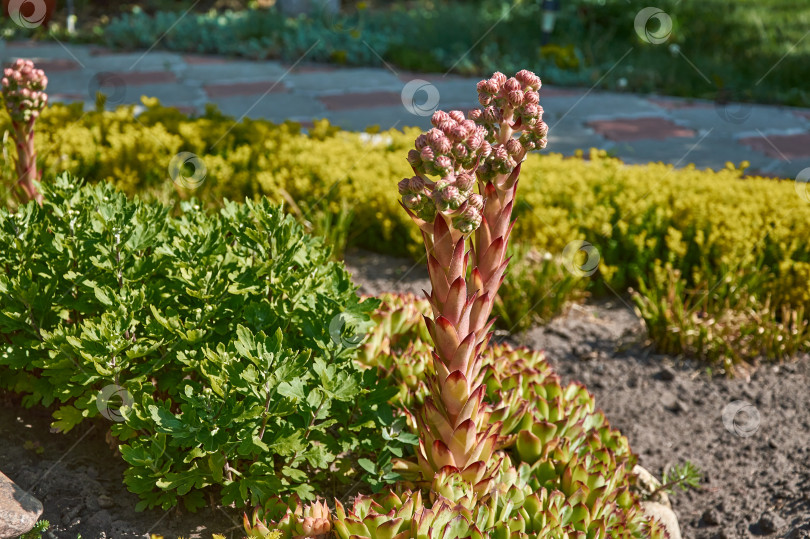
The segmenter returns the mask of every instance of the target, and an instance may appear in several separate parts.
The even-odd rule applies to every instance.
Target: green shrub
[[[0,342],[0,375],[3,387],[25,395],[23,404],[53,406],[54,427],[65,432],[98,415],[114,421],[110,428],[128,465],[124,483],[143,498],[138,507],[173,506],[181,495],[188,509],[200,507],[209,488],[226,504],[260,503],[273,493],[294,492],[307,499],[315,492],[340,492],[366,475],[357,459],[390,460],[389,448],[402,455],[402,444],[395,439],[382,440],[376,432],[394,420],[386,401],[397,391],[355,366],[357,336],[370,326],[368,314],[377,304],[375,300],[359,301],[345,268],[329,259],[330,251],[266,199],[239,204],[225,201],[219,213],[207,213],[194,201],[183,202],[176,217],[169,217],[169,207],[130,199],[108,185],[83,186],[66,174],[45,187],[45,206],[30,203],[13,214],[0,209]]]

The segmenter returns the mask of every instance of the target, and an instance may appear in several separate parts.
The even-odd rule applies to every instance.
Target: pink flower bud
[[[417,176],[412,176],[414,177],[409,178],[409,188],[411,192],[418,193],[423,191],[425,187],[425,182],[421,177]]]
[[[516,74],[515,78],[524,86],[533,90],[537,91],[541,86],[541,82],[539,78],[533,72],[526,70],[522,70]]]
[[[441,123],[445,122],[449,119],[449,115],[444,111],[438,110],[433,113],[431,120],[432,126],[439,127]]]
[[[526,90],[523,96],[523,102],[526,104],[535,104],[535,105],[539,103],[539,95],[536,91]]]
[[[437,144],[436,149],[439,153],[445,154],[451,151],[452,143],[450,139],[446,136],[442,136],[442,137]]]
[[[474,187],[475,183],[475,178],[471,174],[463,173],[457,176],[455,183],[459,191],[465,192],[470,191]]]
[[[456,210],[463,203],[464,198],[456,187],[445,182],[441,187],[437,183],[437,187],[434,191],[434,200],[437,206],[440,211]]]
[[[478,98],[479,102],[482,106],[486,106],[492,103],[493,98],[487,93],[479,93]]]
[[[522,149],[521,144],[516,139],[512,138],[507,141],[505,146],[507,151],[510,155],[517,155]]]
[[[468,234],[472,232],[480,226],[482,220],[481,213],[477,208],[467,205],[461,213],[453,219],[453,225],[456,229],[465,234]]]
[[[509,158],[509,153],[504,145],[498,143],[493,149],[493,158],[498,161],[507,161]]]
[[[414,209],[418,207],[421,203],[422,199],[421,195],[417,194],[405,194],[402,198],[403,205],[410,209]]]
[[[453,141],[458,142],[464,140],[468,136],[469,132],[463,125],[457,125],[451,130],[450,137]]]
[[[503,73],[499,72],[495,72],[490,80],[495,80],[499,87],[504,85],[507,79],[507,78]]]
[[[467,147],[463,144],[459,143],[454,148],[454,154],[460,159],[465,159],[468,155],[468,151]]]
[[[499,110],[494,107],[490,106],[484,109],[483,115],[484,121],[488,123],[497,123],[501,121],[501,116]]]
[[[459,110],[454,110],[449,113],[450,118],[452,118],[455,122],[460,123],[464,121],[465,117],[463,112]]]
[[[446,171],[450,171],[452,167],[452,160],[447,156],[443,155],[435,158],[435,165],[437,169]]]
[[[536,136],[541,138],[547,136],[548,132],[548,126],[545,122],[541,122],[537,124],[533,130],[533,132]]]
[[[486,137],[486,130],[482,128],[476,130],[467,138],[467,143],[470,149],[475,150],[480,148]]]
[[[421,160],[424,162],[432,162],[435,158],[434,152],[431,148],[426,146],[427,147],[423,147],[420,153]]]
[[[487,91],[487,80],[482,80],[478,82],[476,87],[479,94],[488,92]]]
[[[468,117],[470,120],[477,121],[481,118],[482,114],[482,113],[481,109],[473,109],[468,113]]]
[[[454,120],[448,118],[445,122],[443,122],[438,126],[445,135],[450,136],[453,130],[457,124]]]
[[[507,92],[511,92],[520,90],[521,86],[519,82],[514,77],[509,79],[504,83],[504,87]]]
[[[483,210],[484,202],[483,197],[479,194],[474,194],[469,197],[467,202],[469,206],[473,207],[479,211]]]
[[[487,83],[487,90],[490,95],[496,95],[500,90],[500,85],[497,80],[493,79],[490,79]]]
[[[398,182],[398,191],[400,195],[406,195],[411,193],[410,186],[410,181],[407,177]]]
[[[508,99],[509,103],[513,108],[517,108],[522,104],[523,100],[523,93],[518,90],[509,92]]]
[[[485,158],[490,156],[492,152],[492,147],[489,142],[485,141],[481,144],[480,151],[482,158]]]
[[[529,117],[537,117],[540,112],[540,106],[530,103],[525,105],[522,109],[522,115]]]
[[[2,84],[2,86],[6,87],[9,85],[9,81],[7,77],[3,77],[2,80],[1,82],[0,80],[0,84]]]
[[[420,165],[422,161],[421,160],[420,153],[416,150],[413,149],[409,151],[407,158],[408,161],[411,166],[416,167]]]
[[[437,145],[441,139],[445,138],[445,136],[441,130],[434,128],[427,132],[426,136],[428,145],[435,150]]]
[[[421,150],[428,145],[427,138],[425,134],[421,134],[416,138],[415,142],[415,146],[417,150]]]

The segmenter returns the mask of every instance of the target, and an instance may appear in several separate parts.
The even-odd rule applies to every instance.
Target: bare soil
[[[646,343],[643,327],[628,305],[619,298],[574,307],[548,325],[520,335],[498,334],[499,338],[545,350],[552,365],[564,379],[585,382],[614,426],[626,434],[642,465],[660,477],[665,468],[689,460],[704,472],[700,489],[676,493],[671,499],[686,539],[773,537],[795,539],[810,538],[810,358],[803,357],[786,364],[767,364],[740,372],[733,378],[711,374],[707,366],[653,353]],[[170,537],[208,538],[215,532],[230,538],[241,538],[240,513],[229,509],[209,508],[192,515],[181,510],[134,512],[137,497],[126,490],[121,481],[125,463],[113,453],[105,440],[107,426],[103,421],[78,427],[76,432],[58,434],[49,432],[50,414],[43,409],[23,410],[16,400],[7,398],[0,410],[0,469],[44,503],[44,517],[53,524],[47,538],[94,539],[149,537],[149,532]],[[429,287],[423,264],[362,252],[351,252],[346,260],[363,293],[418,291]]]

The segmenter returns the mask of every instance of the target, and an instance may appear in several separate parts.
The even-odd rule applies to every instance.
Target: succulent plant
[[[412,522],[416,513],[423,511],[421,492],[406,491],[399,495],[391,491],[387,493],[374,496],[358,496],[348,512],[341,503],[336,501],[336,515],[334,521],[335,534],[342,539],[406,539],[411,537]]]
[[[543,147],[547,128],[542,122],[542,109],[538,106],[540,81],[533,73],[522,71],[509,80],[499,72],[478,85],[480,103],[486,108],[473,111],[467,116],[461,111],[436,111],[431,120],[434,127],[417,138],[408,158],[416,176],[401,180],[398,186],[403,206],[422,231],[428,258],[428,266],[432,287],[428,300],[432,309],[432,317],[424,317],[434,345],[433,369],[428,378],[430,394],[418,416],[420,440],[417,456],[424,479],[430,481],[447,466],[455,469],[467,480],[475,480],[474,491],[485,491],[500,463],[495,451],[501,441],[502,422],[512,411],[520,415],[525,406],[517,394],[500,403],[494,416],[492,406],[486,403],[482,351],[487,347],[491,325],[490,314],[507,265],[506,249],[512,225],[511,212],[521,162],[530,148]],[[519,141],[513,136],[522,132],[528,135]],[[472,192],[477,184],[480,194]]]
[[[12,66],[4,70],[0,85],[6,109],[12,121],[13,133],[17,150],[16,172],[17,178],[14,187],[19,185],[26,200],[36,200],[41,203],[42,197],[34,182],[39,179],[36,166],[36,155],[34,145],[34,123],[49,100],[45,91],[48,81],[43,71],[36,68],[31,60],[18,59]]]
[[[243,524],[248,538],[267,539],[271,538],[276,539],[324,539],[332,534],[332,516],[329,508],[323,500],[302,506],[299,498],[293,494],[288,504],[284,504],[280,499],[274,497],[264,508],[265,519],[270,515],[276,516],[277,520],[266,521],[260,518],[260,508],[255,509],[251,519],[243,514]]]

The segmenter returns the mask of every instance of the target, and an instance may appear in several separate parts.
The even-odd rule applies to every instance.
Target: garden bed
[[[667,467],[689,459],[704,472],[701,487],[671,497],[685,537],[710,538],[764,536],[801,538],[810,533],[810,499],[805,486],[810,480],[810,393],[810,359],[806,356],[790,363],[757,367],[732,379],[709,376],[704,368],[668,356],[654,355],[643,344],[644,334],[638,320],[619,299],[575,307],[546,326],[535,328],[522,335],[502,335],[498,337],[546,350],[550,363],[565,381],[578,380],[586,384],[613,425],[629,438],[643,465],[658,476]],[[120,480],[125,464],[107,447],[104,420],[65,435],[48,433],[50,414],[39,409],[30,410],[4,405],[0,412],[0,437],[8,441],[0,459],[0,468],[24,488],[30,488],[45,504],[44,518],[50,520],[52,537],[74,539],[79,532],[84,539],[148,537],[147,532],[173,537],[208,538],[211,533],[222,533],[229,538],[242,538],[241,514],[235,510],[206,507],[194,515],[181,510],[134,512],[137,496],[127,491]],[[363,293],[412,290],[430,287],[423,267],[402,259],[355,251],[347,255],[347,263]],[[736,399],[754,404],[760,415],[758,429],[750,436],[736,435],[723,425],[723,408]],[[736,427],[744,435],[752,425],[740,417]],[[770,533],[769,522],[778,526]]]

